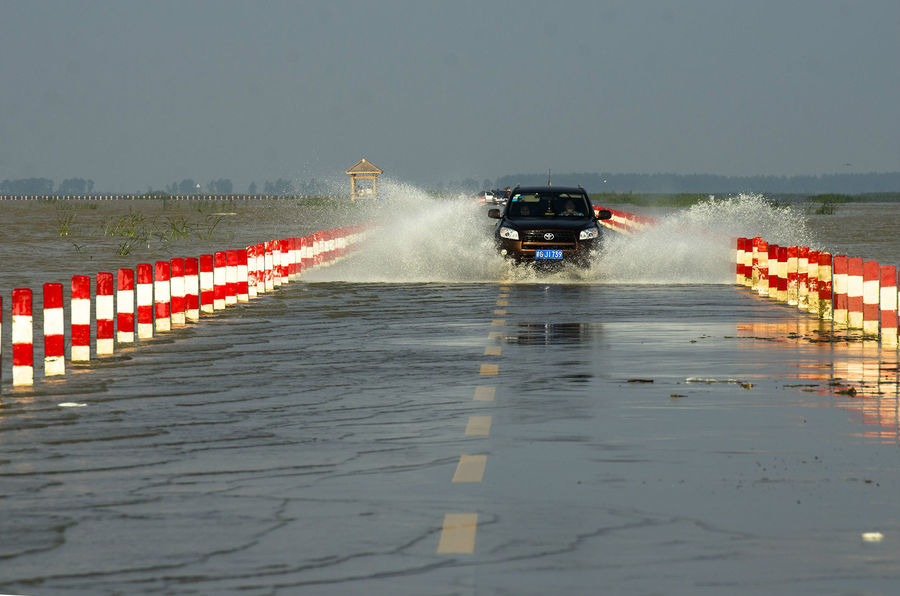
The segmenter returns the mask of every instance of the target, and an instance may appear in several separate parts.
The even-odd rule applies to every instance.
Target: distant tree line
[[[96,192],[101,193],[104,191],[95,191],[95,183],[92,179],[74,178],[65,179],[57,187],[51,178],[36,178],[5,179],[0,182],[0,195],[88,195]],[[314,178],[308,181],[297,182],[282,178],[273,181],[266,180],[260,190],[255,182],[250,183],[247,193],[256,194],[261,190],[264,195],[295,195],[320,196],[330,194],[330,187],[324,182]],[[191,178],[186,178],[165,186],[163,192],[149,187],[145,194],[195,194],[204,192],[208,194],[232,194],[236,192],[231,179],[223,178],[211,180],[204,185]]]
[[[80,195],[93,193],[94,181],[89,179],[77,178],[64,179],[54,191],[54,182],[47,178],[26,178],[24,179],[6,179],[0,182],[0,194],[15,195],[50,195],[54,194],[67,195]]]
[[[791,176],[726,176],[707,174],[675,174],[667,173],[645,174],[587,173],[552,174],[552,183],[558,185],[583,185],[589,192],[690,193],[733,193],[742,192],[816,194],[829,193],[851,194],[900,191],[900,172],[885,173],[803,175]],[[489,185],[482,184],[483,189],[520,185],[542,185],[547,183],[548,175],[544,174],[525,174],[502,176]]]

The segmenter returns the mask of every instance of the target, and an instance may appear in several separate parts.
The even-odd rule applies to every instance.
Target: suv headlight
[[[505,239],[518,240],[519,236],[517,230],[511,228],[505,227],[501,227],[499,231],[500,237]]]
[[[581,230],[579,236],[579,240],[585,240],[597,238],[599,235],[599,229],[595,226],[591,226],[593,227],[587,229]]]

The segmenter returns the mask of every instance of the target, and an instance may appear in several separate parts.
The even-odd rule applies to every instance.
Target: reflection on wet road
[[[897,359],[863,343],[822,341],[808,318],[728,286],[618,286],[579,284],[440,284],[320,283],[310,280],[123,353],[124,357],[76,370],[63,382],[41,381],[33,391],[7,392],[0,414],[0,591],[29,594],[177,593],[182,594],[382,594],[567,593],[766,594],[893,593],[900,578],[900,469],[897,465]],[[868,544],[859,537],[870,530],[884,533],[884,541]]]

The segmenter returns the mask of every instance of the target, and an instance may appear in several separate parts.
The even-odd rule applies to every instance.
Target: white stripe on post
[[[89,277],[84,275],[72,276],[71,287],[72,294],[70,319],[71,323],[71,361],[90,361],[91,317],[91,281]]]
[[[45,283],[43,287],[43,322],[44,344],[44,372],[45,376],[65,375],[63,290],[61,283]]]

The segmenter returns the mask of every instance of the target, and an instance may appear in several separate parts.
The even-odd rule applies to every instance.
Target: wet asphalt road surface
[[[85,368],[70,368],[65,380],[41,380],[32,391],[5,387],[0,419],[0,592],[23,594],[894,594],[900,578],[900,475],[897,429],[897,356],[858,342],[826,342],[811,318],[728,285],[670,286],[535,283],[407,284],[317,283],[312,278]],[[880,532],[883,539],[862,539],[865,532]]]

